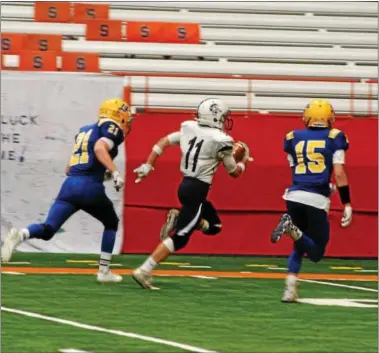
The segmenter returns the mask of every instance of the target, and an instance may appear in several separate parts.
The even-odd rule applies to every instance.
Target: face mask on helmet
[[[125,104],[123,104],[119,109],[119,118],[122,129],[124,133],[124,136],[126,136],[130,133],[133,120],[134,120],[131,116],[129,107]]]
[[[224,129],[228,131],[232,130],[234,123],[233,119],[230,117],[231,113],[231,112],[229,109],[227,112],[222,115],[221,119],[222,123],[223,121]]]

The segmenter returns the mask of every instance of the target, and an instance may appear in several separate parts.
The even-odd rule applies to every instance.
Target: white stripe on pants
[[[196,215],[189,223],[189,224],[177,232],[178,235],[181,236],[185,235],[189,232],[190,232],[192,228],[196,225],[200,217],[202,208],[202,204],[201,203],[198,211]]]

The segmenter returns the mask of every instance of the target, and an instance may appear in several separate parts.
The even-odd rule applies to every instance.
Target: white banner
[[[122,97],[123,87],[123,78],[109,75],[65,73],[2,72],[1,77],[1,232],[2,236],[11,227],[23,228],[32,223],[43,223],[65,177],[64,171],[73,147],[75,136],[81,126],[94,122],[97,118],[99,106],[104,99],[115,97]],[[102,223],[80,210],[66,222],[52,240],[46,242],[35,238],[19,245],[18,251],[32,251],[86,253],[99,253],[103,229]],[[122,192],[118,193],[113,189],[111,183],[106,183],[107,194],[113,202],[120,218],[120,225],[114,253],[120,253],[123,236],[122,217],[123,201]],[[125,157],[123,145],[115,162],[120,170],[125,171]]]

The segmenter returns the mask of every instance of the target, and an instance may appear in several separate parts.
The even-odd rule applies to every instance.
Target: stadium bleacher
[[[219,94],[234,109],[260,111],[299,112],[310,97],[329,97],[337,111],[344,114],[359,115],[377,114],[377,30],[377,3],[363,2],[338,3],[334,2],[313,3],[293,2],[280,3],[268,2],[226,2],[222,3],[192,2],[116,2],[81,5],[81,12],[70,3],[51,3],[1,2],[2,34],[2,69],[34,70],[33,61],[36,55],[44,56],[49,65],[38,69],[57,71],[127,72],[130,79],[124,80],[131,86],[133,107],[143,107],[148,100],[149,108],[192,108],[205,96]],[[4,38],[18,43],[15,50],[4,45]],[[87,65],[76,65],[79,58],[92,63]],[[50,19],[47,5],[55,8]],[[139,75],[149,76],[160,75],[147,80]],[[37,46],[40,40],[45,40],[43,48]],[[142,25],[147,31],[139,33]],[[149,98],[145,98],[147,86]],[[184,28],[182,37],[178,32]]]

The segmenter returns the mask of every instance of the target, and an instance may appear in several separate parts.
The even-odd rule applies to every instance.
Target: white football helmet
[[[196,119],[199,125],[202,125],[211,127],[221,129],[231,130],[233,126],[233,119],[229,117],[230,113],[231,113],[227,105],[221,100],[217,98],[207,98],[199,104],[196,114]]]

